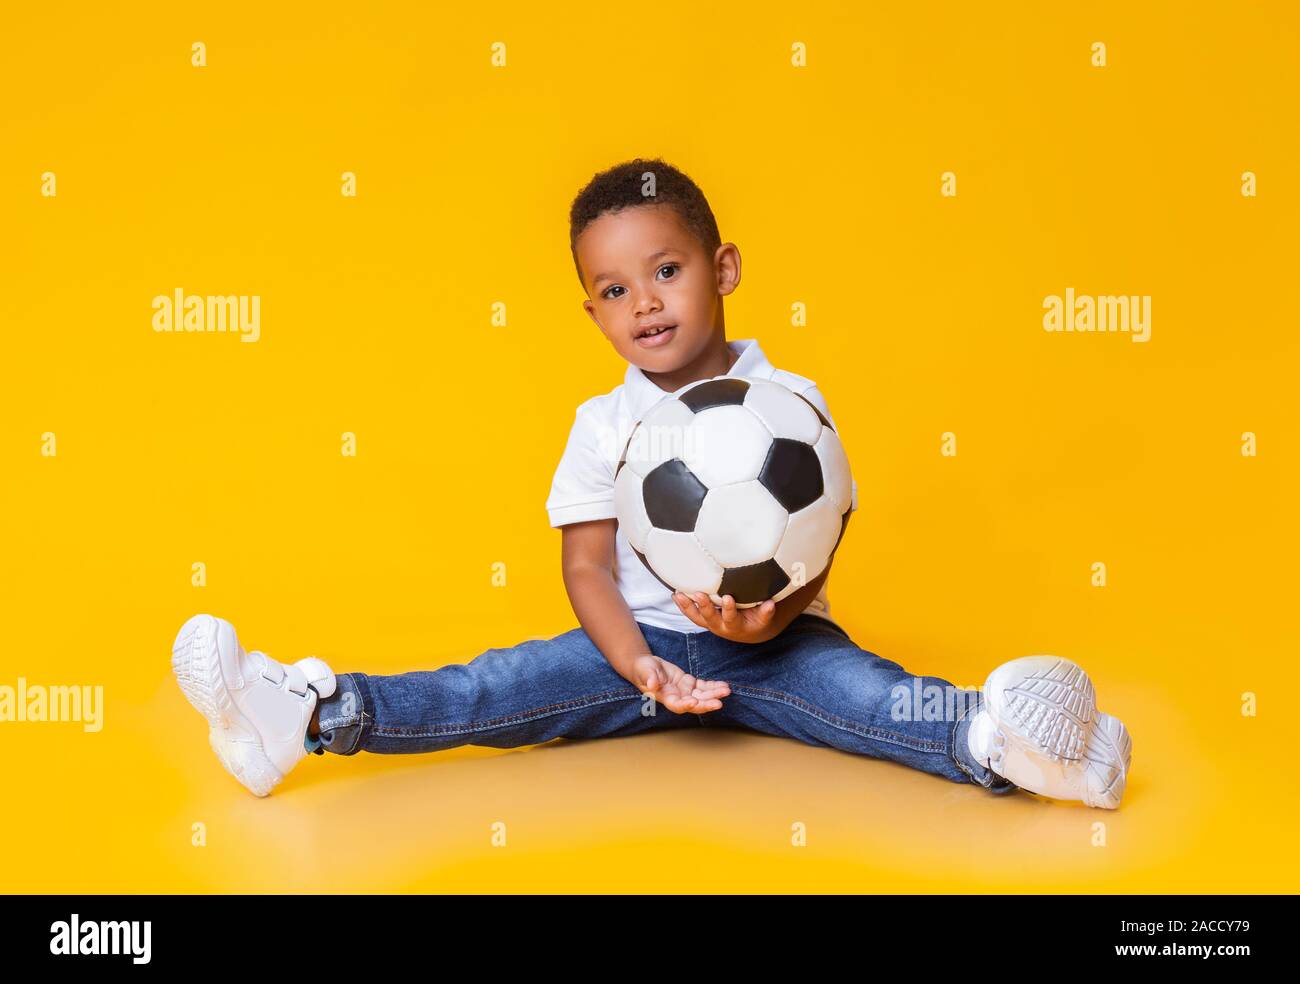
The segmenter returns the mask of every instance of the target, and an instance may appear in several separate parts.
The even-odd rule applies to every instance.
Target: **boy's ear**
[[[600,330],[603,335],[608,336],[606,331],[599,321],[594,313],[594,306],[590,299],[583,300],[583,308],[588,315]]]
[[[718,284],[718,293],[724,296],[733,292],[739,284],[741,276],[741,259],[738,247],[734,243],[728,242],[722,244],[715,253],[714,261]]]

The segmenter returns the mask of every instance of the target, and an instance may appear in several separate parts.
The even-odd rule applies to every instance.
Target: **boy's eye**
[[[617,295],[611,296],[610,292],[614,290],[625,290],[619,285],[613,285],[602,292],[601,296],[606,299],[615,299]],[[669,263],[661,266],[657,272],[661,272],[665,269],[679,269],[681,265],[674,263]]]

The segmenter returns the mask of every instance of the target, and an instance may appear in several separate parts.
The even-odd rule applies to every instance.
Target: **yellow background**
[[[0,242],[3,684],[103,684],[106,725],[0,723],[2,890],[35,892],[361,890],[1295,891],[1296,425],[1297,12],[1293,4],[749,4],[397,5],[226,3],[11,8],[0,42]],[[729,338],[758,338],[774,364],[818,381],[846,440],[861,498],[828,587],[832,610],[863,648],[970,687],[1005,659],[1045,651],[1079,660],[1135,738],[1132,777],[1117,813],[1021,794],[1000,798],[895,764],[741,732],[677,733],[537,748],[307,759],[268,800],[255,799],[222,770],[169,671],[171,638],[187,615],[205,610],[234,620],[244,644],[287,662],[315,653],[340,672],[426,669],[574,627],[543,505],[577,403],[621,382],[624,365],[584,314],[567,243],[568,203],[594,171],[634,156],[663,156],[698,180],[744,262],[741,288],[725,302]],[[1152,340],[1043,332],[1041,300],[1065,292],[1152,295]],[[262,337],[154,333],[150,299],[180,287],[192,294],[261,294]],[[358,197],[340,196],[341,172],[357,173]],[[939,195],[941,172],[957,174],[958,196]],[[1240,454],[1242,432],[1258,434],[1258,457]],[[56,172],[58,197],[40,197],[44,171]],[[1093,562],[1108,564],[1109,585],[1090,586]],[[942,432],[957,434],[957,457],[939,455]],[[807,44],[808,67],[790,66],[792,43]],[[1245,170],[1258,174],[1258,197],[1239,193]],[[190,66],[192,42],[207,44],[207,67]],[[507,824],[509,847],[490,846],[494,822]],[[807,824],[808,847],[789,846],[794,823]],[[357,434],[358,456],[341,456],[342,432]],[[57,457],[40,456],[44,431],[57,434]],[[1106,67],[1090,65],[1092,42],[1107,44]],[[207,587],[191,586],[193,562],[207,564]],[[1244,692],[1258,695],[1258,717],[1240,713]],[[489,64],[496,41],[507,44],[507,67]]]

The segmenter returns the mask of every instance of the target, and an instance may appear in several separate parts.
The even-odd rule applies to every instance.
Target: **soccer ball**
[[[841,541],[851,512],[852,478],[847,457],[834,427],[810,401],[777,382],[749,377],[719,376],[689,385],[657,402],[634,426],[616,469],[614,502],[618,525],[643,564],[667,588],[687,593],[706,592],[716,606],[729,594],[741,608],[781,600],[821,574]]]

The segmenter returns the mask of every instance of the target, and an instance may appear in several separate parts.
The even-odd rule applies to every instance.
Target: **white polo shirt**
[[[568,441],[554,476],[546,506],[552,528],[592,520],[615,518],[614,482],[617,463],[633,427],[643,414],[668,394],[645,376],[639,368],[629,363],[623,383],[606,394],[594,396],[578,406]],[[685,617],[672,600],[671,592],[643,566],[621,529],[616,534],[615,580],[636,621],[681,632],[708,632]],[[728,342],[728,347],[739,356],[726,375],[774,380],[808,399],[835,425],[824,398],[812,380],[773,367],[754,338]],[[825,583],[804,612],[831,620]],[[853,480],[851,511],[857,510],[857,480]]]

